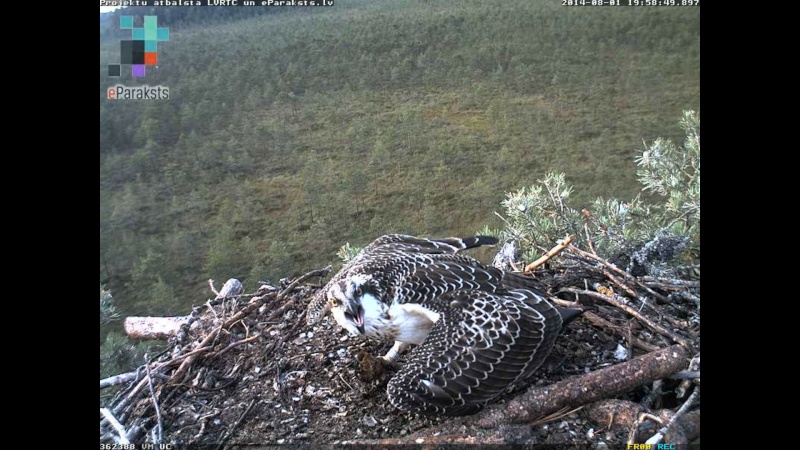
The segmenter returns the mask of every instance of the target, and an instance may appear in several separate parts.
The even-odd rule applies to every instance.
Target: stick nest
[[[384,354],[392,344],[350,337],[329,316],[311,328],[304,323],[305,308],[330,269],[314,271],[276,288],[265,286],[254,294],[221,297],[193,309],[189,323],[170,339],[168,348],[139,369],[137,377],[114,387],[115,393],[106,406],[132,443],[155,442],[178,444],[293,444],[372,443],[378,444],[503,443],[620,445],[629,441],[642,442],[665,426],[696,389],[699,395],[699,282],[688,277],[666,278],[633,277],[600,258],[569,245],[559,268],[538,267],[531,275],[545,285],[552,300],[566,306],[573,302],[587,311],[565,329],[545,363],[529,379],[517,385],[477,415],[465,418],[411,415],[392,409],[384,391],[390,375],[368,356]],[[521,411],[510,411],[511,407],[556,383],[568,390],[571,382],[586,383],[579,377],[633,363],[677,344],[682,352],[677,366],[661,368],[657,379],[634,378],[643,371],[629,371],[631,380],[626,392],[597,393],[584,401],[579,392],[564,403],[544,410],[520,406]],[[666,432],[665,443],[685,443],[699,438],[699,409],[686,407]],[[107,414],[101,414],[101,442],[121,442],[120,428],[112,426]]]

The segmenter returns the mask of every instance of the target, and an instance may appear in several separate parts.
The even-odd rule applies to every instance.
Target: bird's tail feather
[[[524,289],[532,289],[541,292],[547,292],[547,286],[543,283],[533,277],[527,276],[521,273],[513,272],[502,272],[502,282],[503,286],[509,289],[523,288]]]
[[[462,250],[464,249],[468,249],[484,245],[493,245],[498,243],[498,239],[490,236],[479,235],[477,236],[473,236],[458,238],[451,238],[435,239],[435,241],[442,242]]]
[[[564,308],[556,306],[556,310],[558,311],[561,316],[562,320],[562,329],[584,312],[584,309],[572,308]]]

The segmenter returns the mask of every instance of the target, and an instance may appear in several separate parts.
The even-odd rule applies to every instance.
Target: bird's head
[[[356,274],[341,281],[327,291],[328,305],[335,320],[341,326],[349,331],[354,335],[365,335],[365,324],[370,321],[373,311],[380,306],[375,293],[374,284],[371,276],[367,275]]]

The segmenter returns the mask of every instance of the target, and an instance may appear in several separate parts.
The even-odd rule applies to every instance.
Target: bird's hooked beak
[[[362,336],[365,332],[364,327],[364,310],[360,303],[354,300],[350,300],[347,304],[346,313],[347,318],[355,325],[359,332]]]

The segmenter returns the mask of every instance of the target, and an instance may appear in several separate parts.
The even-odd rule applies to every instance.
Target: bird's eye
[[[361,287],[357,287],[359,288],[356,288],[354,293],[356,297],[361,297],[363,294],[363,290]]]
[[[339,300],[334,298],[335,299],[331,299],[330,304],[331,302],[331,306],[335,307],[339,306],[340,303]]]

